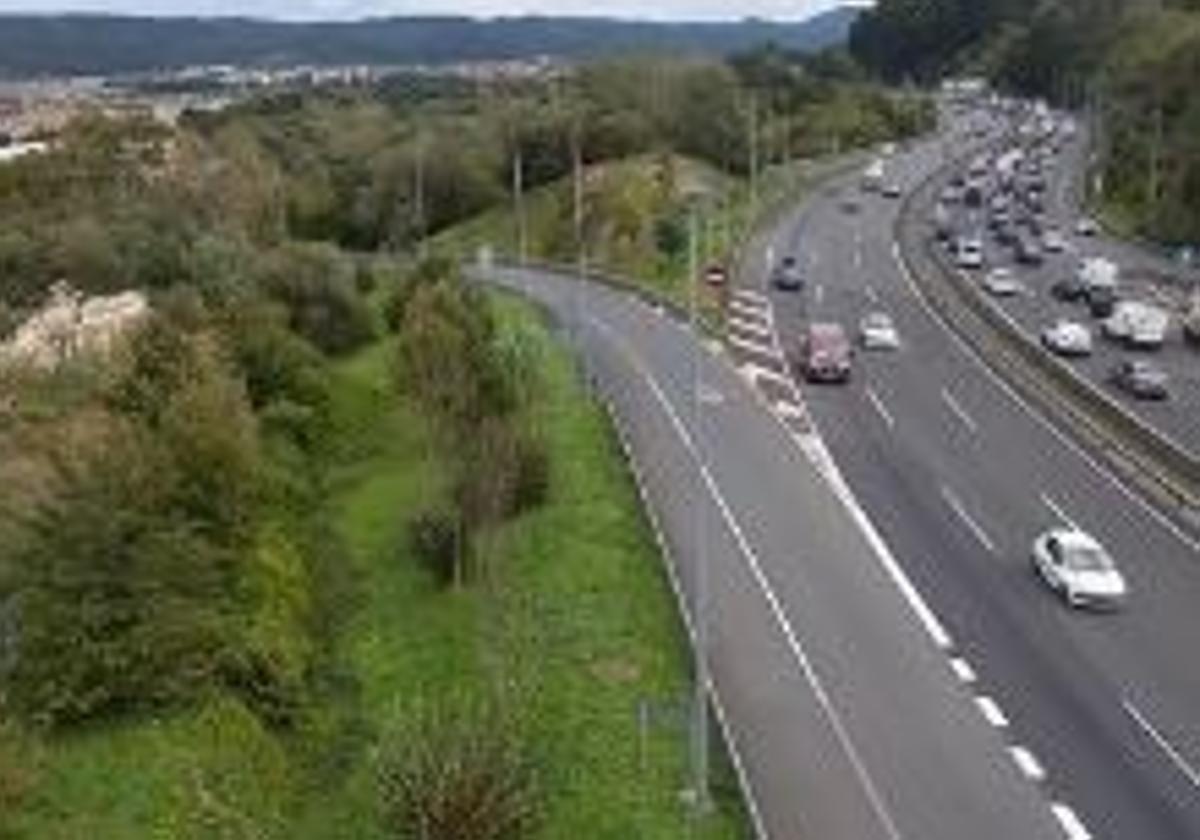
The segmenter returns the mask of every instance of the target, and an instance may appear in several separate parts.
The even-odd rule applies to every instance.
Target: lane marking
[[[732,345],[744,351],[779,359],[780,355],[778,348],[774,343],[766,344],[750,340],[731,333],[726,335],[726,340]]]
[[[992,726],[996,728],[1006,728],[1010,725],[1008,719],[998,705],[991,697],[984,695],[976,695],[975,701],[979,710],[987,722]]]
[[[729,307],[738,311],[741,317],[754,318],[761,319],[769,323],[772,321],[770,307],[765,304],[751,304],[745,301],[735,298],[729,299]]]
[[[824,286],[821,284],[816,284],[814,288],[814,299],[815,303],[820,304],[822,303],[824,296]]]
[[[940,392],[942,399],[963,425],[973,434],[978,433],[978,426],[974,420],[954,397],[947,388],[943,387]]]
[[[741,287],[733,290],[732,297],[736,299],[743,299],[753,304],[757,304],[765,306],[769,303],[768,298],[762,293],[752,288]]]
[[[951,657],[949,660],[950,666],[958,680],[963,683],[968,685],[976,683],[977,675],[971,664],[961,657]]]
[[[753,333],[773,340],[773,332],[769,324],[765,324],[757,323],[736,318],[731,315],[727,320],[728,326],[734,329]]]
[[[964,524],[980,544],[990,553],[995,553],[995,546],[984,529],[968,514],[959,498],[947,485],[942,485],[941,492],[943,499],[955,514]]]
[[[799,419],[805,417],[805,412],[801,407],[794,403],[787,400],[780,400],[775,403],[775,411],[782,416]]]
[[[1093,840],[1093,837],[1073,810],[1068,806],[1060,802],[1052,802],[1050,808],[1069,840]]]
[[[894,427],[894,418],[888,411],[875,391],[869,387],[865,387],[864,392],[868,400],[887,426],[890,428]]]
[[[877,294],[875,290],[870,284],[865,287],[865,293],[868,300],[873,303],[877,302],[878,298]]]
[[[859,243],[856,242],[852,260],[853,264],[856,268],[861,266],[863,261],[861,248]]]
[[[1062,507],[1047,493],[1043,492],[1040,496],[1043,503],[1062,523],[1073,529],[1079,530],[1077,524],[1067,515]]]
[[[1013,745],[1009,747],[1010,755],[1018,767],[1025,776],[1033,781],[1040,782],[1044,781],[1047,773],[1030,750],[1022,746]]]
[[[738,372],[747,379],[756,384],[759,379],[765,379],[785,386],[789,381],[786,375],[758,364],[751,362],[746,362],[737,367]]]
[[[1186,761],[1183,757],[1163,735],[1153,726],[1145,715],[1128,699],[1124,698],[1122,702],[1122,706],[1144,732],[1166,755],[1171,762],[1185,777],[1193,787],[1200,789],[1200,772]]]
[[[641,359],[603,322],[589,315],[593,324],[608,336],[614,347],[625,357],[627,362],[644,380],[694,461],[702,482],[744,557],[792,653],[862,786],[867,799],[889,838],[896,840],[904,840],[882,796],[874,782],[799,637],[789,620],[763,569],[757,554],[751,545],[702,457],[688,429],[652,373]]]
[[[646,512],[654,537],[667,569],[667,574],[689,638],[694,643],[697,637],[690,604],[686,599],[675,561],[656,509],[651,503],[641,464],[631,444],[625,422],[615,407],[614,400],[609,396],[603,399],[630,469],[643,508]],[[740,785],[745,797],[748,811],[757,839],[768,840],[769,836],[752,784],[738,745],[738,740],[729,721],[720,692],[710,670],[706,688],[709,694]]]
[[[1098,475],[1139,508],[1173,536],[1194,552],[1200,553],[1200,541],[1192,537],[1138,493],[1130,489],[1109,470],[1098,463],[1087,451],[1023,398],[971,347],[944,320],[930,305],[917,285],[901,255],[898,242],[892,241],[892,255],[910,291],[931,320],[937,323],[963,355],[975,364],[995,386],[1029,417],[1048,432],[1062,445],[1077,456]]]

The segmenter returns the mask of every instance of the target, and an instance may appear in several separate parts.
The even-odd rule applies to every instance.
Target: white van
[[[1115,292],[1119,276],[1119,268],[1114,262],[1102,257],[1090,257],[1082,260],[1078,269],[1077,276],[1087,293],[1100,289]]]
[[[1104,334],[1112,338],[1123,341],[1132,347],[1143,349],[1158,349],[1164,344],[1169,323],[1169,315],[1164,310],[1152,305],[1136,301],[1120,301],[1112,314],[1103,323]]]

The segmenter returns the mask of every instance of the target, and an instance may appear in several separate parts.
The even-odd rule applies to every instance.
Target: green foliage
[[[18,811],[36,789],[43,766],[43,751],[32,735],[0,709],[0,840],[18,836],[16,825]]]
[[[458,515],[444,510],[428,510],[417,515],[410,521],[408,537],[411,553],[430,573],[439,587],[446,588],[464,577],[463,560],[466,556],[465,531]]]
[[[440,709],[411,716],[403,727],[387,735],[380,749],[377,773],[380,804],[388,836],[397,840],[520,840],[531,835],[539,816],[538,788],[533,764],[509,725],[492,713]]]

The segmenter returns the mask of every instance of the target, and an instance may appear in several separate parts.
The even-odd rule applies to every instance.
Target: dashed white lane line
[[[958,680],[965,684],[974,684],[977,680],[977,675],[971,664],[961,657],[951,657],[949,663],[951,668]]]
[[[785,400],[779,400],[774,405],[774,409],[780,416],[788,418],[801,418],[805,416],[803,409],[795,403]]]
[[[941,492],[943,499],[955,514],[964,524],[980,544],[990,553],[995,553],[995,546],[985,530],[967,512],[963,504],[956,494],[948,486],[942,485]]]
[[[868,300],[873,303],[877,302],[878,296],[872,285],[867,285],[865,288],[865,294]]]
[[[954,397],[947,389],[943,387],[940,392],[942,399],[961,423],[973,434],[978,432],[978,426],[971,416]]]
[[[773,341],[774,333],[770,324],[744,320],[741,318],[736,318],[731,315],[727,320],[727,325],[734,330],[753,333]]]
[[[1050,809],[1064,831],[1069,840],[1093,840],[1093,836],[1073,810],[1068,806],[1058,801],[1050,804]]]
[[[887,426],[890,428],[894,427],[894,418],[887,409],[878,395],[872,388],[866,387],[864,392],[868,400]]]
[[[934,323],[938,324],[956,347],[983,372],[985,376],[1021,410],[1100,476],[1179,541],[1194,551],[1200,552],[1200,540],[1196,540],[1138,493],[1128,487],[1109,470],[1104,467],[1044,415],[1016,393],[1010,385],[969,345],[960,337],[930,305],[918,287],[900,252],[899,244],[893,240],[892,247],[893,259],[915,299]]]
[[[1151,724],[1149,720],[1128,698],[1122,700],[1122,705],[1125,710],[1148,737],[1152,740],[1193,787],[1200,789],[1200,771],[1190,765],[1172,744]]]
[[[1009,721],[997,703],[991,697],[984,695],[976,695],[975,700],[976,704],[980,712],[988,723],[995,728],[1005,728],[1009,726]]]
[[[1046,771],[1030,750],[1022,746],[1012,745],[1009,749],[1010,756],[1024,775],[1031,780],[1038,782],[1044,781],[1046,777]]]
[[[816,284],[814,288],[814,301],[818,304],[822,304],[824,297],[824,286],[821,284]]]
[[[744,351],[774,358],[778,358],[780,355],[778,347],[773,343],[764,343],[760,341],[752,341],[735,334],[730,333],[726,335],[726,340],[732,345]]]
[[[1042,492],[1040,496],[1043,503],[1052,513],[1058,519],[1065,525],[1073,529],[1079,528],[1069,515],[1063,509],[1048,493]]]
[[[653,374],[639,357],[623,343],[607,324],[592,317],[593,324],[608,336],[615,346],[622,349],[631,368],[644,380],[694,461],[702,483],[744,558],[774,617],[805,680],[809,685],[833,732],[856,775],[871,806],[890,840],[902,840],[902,836],[884,798],[876,785],[832,700],[801,639],[793,627],[763,568],[758,554],[750,543],[716,481],[701,457],[690,432]]]

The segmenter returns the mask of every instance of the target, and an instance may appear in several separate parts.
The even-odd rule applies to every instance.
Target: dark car
[[[786,255],[775,268],[772,275],[772,283],[775,288],[782,291],[802,291],[804,284],[804,280],[795,257]]]
[[[1113,288],[1106,286],[1099,286],[1087,290],[1085,294],[1090,313],[1095,318],[1106,318],[1113,314],[1117,301],[1117,294]]]
[[[801,371],[808,382],[829,382],[844,383],[850,379],[851,367],[852,346],[842,326],[837,323],[813,323],[809,327],[800,347]]]
[[[1086,299],[1088,291],[1082,280],[1073,275],[1058,280],[1052,285],[1050,290],[1053,297],[1058,300],[1066,302],[1078,302]]]
[[[993,231],[993,235],[997,243],[1003,246],[1011,246],[1015,244],[1018,235],[1013,225],[1008,223],[996,226]]]
[[[1041,246],[1037,239],[1028,235],[1019,235],[1015,245],[1017,261],[1023,264],[1033,266],[1041,265],[1043,261],[1043,254]]]
[[[1137,399],[1161,400],[1169,398],[1168,379],[1166,372],[1149,362],[1142,360],[1127,360],[1118,364],[1110,373],[1110,380],[1119,388]]]

